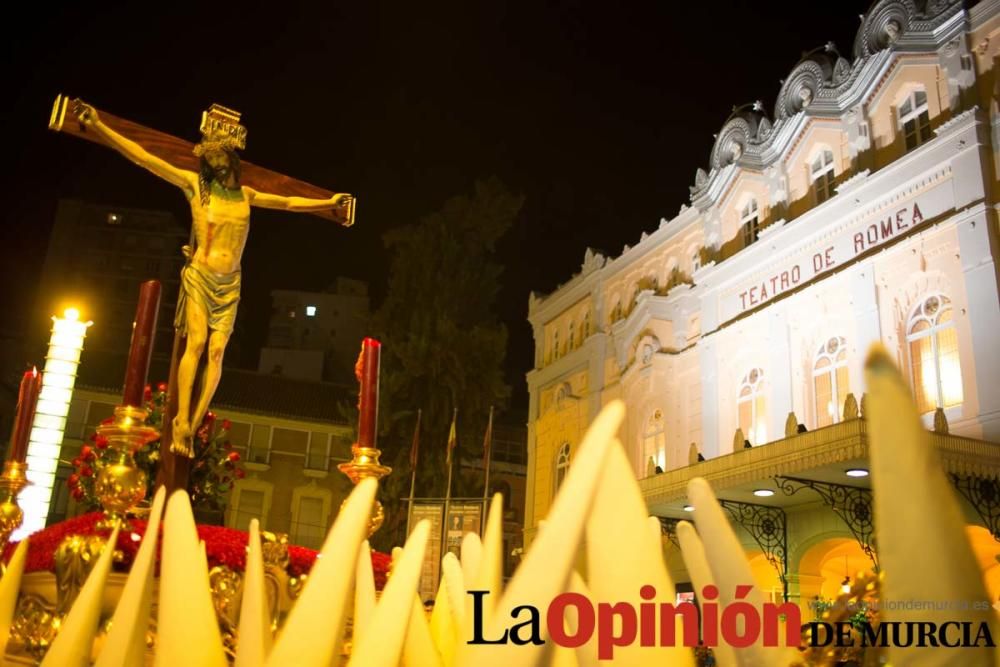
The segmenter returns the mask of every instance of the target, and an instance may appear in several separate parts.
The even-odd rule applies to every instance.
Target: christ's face
[[[205,154],[205,158],[212,170],[215,180],[221,184],[226,184],[232,172],[232,166],[230,160],[229,155],[223,151],[212,151]]]

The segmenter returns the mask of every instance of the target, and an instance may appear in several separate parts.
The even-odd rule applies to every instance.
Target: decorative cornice
[[[820,429],[718,457],[640,480],[640,486],[647,504],[653,506],[674,503],[685,500],[688,481],[694,477],[702,477],[709,481],[718,495],[724,497],[727,489],[772,478],[777,475],[807,477],[809,471],[829,465],[867,459],[869,451],[866,423],[863,419],[854,419]],[[946,472],[1000,479],[1000,445],[970,438],[931,433]]]

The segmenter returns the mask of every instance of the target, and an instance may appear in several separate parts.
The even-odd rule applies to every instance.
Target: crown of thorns
[[[241,148],[240,143],[235,137],[226,137],[222,138],[204,139],[194,147],[193,152],[196,156],[200,157],[206,153],[217,151],[234,151]]]

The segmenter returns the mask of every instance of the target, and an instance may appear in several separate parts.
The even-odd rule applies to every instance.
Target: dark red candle
[[[126,372],[122,404],[127,406],[142,407],[144,400],[144,392],[155,335],[161,290],[160,281],[150,280],[141,284]]]
[[[42,375],[34,366],[31,371],[25,372],[20,385],[16,415],[8,456],[9,461],[25,462],[30,434],[32,428],[42,382]]]
[[[357,375],[360,383],[359,400],[359,414],[358,445],[362,447],[375,447],[376,440],[377,414],[378,408],[380,352],[381,343],[375,339],[366,337],[363,341],[361,354],[358,362]]]

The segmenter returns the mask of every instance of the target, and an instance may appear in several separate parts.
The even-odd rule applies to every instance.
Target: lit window
[[[906,150],[909,151],[926,142],[931,138],[930,126],[926,92],[922,89],[913,91],[898,108],[899,126],[903,134]]]
[[[740,221],[744,246],[748,246],[757,240],[759,235],[759,223],[758,206],[755,199],[750,199],[741,211]]]
[[[287,315],[290,319],[294,319],[296,316],[296,311],[293,307],[287,310]]]
[[[305,315],[308,317],[315,317],[317,309],[316,306],[309,305],[305,307]]]
[[[927,413],[938,407],[949,407],[961,404],[963,400],[962,382],[957,337],[950,300],[945,296],[939,294],[928,297],[918,304],[911,315],[907,327],[907,338],[914,391],[920,412]]]
[[[762,369],[756,368],[748,372],[741,381],[737,402],[739,426],[743,433],[745,438],[755,445],[765,442],[767,437],[766,426],[767,413],[766,412],[765,385]]]
[[[568,442],[562,444],[559,448],[555,462],[555,471],[553,489],[553,495],[558,492],[567,475],[570,463],[570,446]]]
[[[643,473],[645,475],[645,464],[652,458],[657,466],[662,470],[667,470],[665,421],[661,410],[657,409],[648,419],[643,437],[642,459],[641,461]]]
[[[813,369],[813,378],[817,427],[823,427],[840,421],[842,409],[849,390],[849,382],[847,364],[847,350],[846,341],[841,337],[832,337],[818,348]]]
[[[824,202],[833,195],[833,187],[835,174],[834,169],[833,152],[828,149],[822,149],[813,160],[810,167],[811,178],[815,192],[817,204]]]
[[[107,224],[112,225],[119,225],[122,220],[120,214],[116,213],[109,213],[107,216]]]

